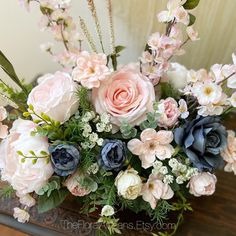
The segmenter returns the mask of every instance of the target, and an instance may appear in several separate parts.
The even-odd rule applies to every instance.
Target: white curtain
[[[38,8],[34,5],[29,13],[19,7],[18,0],[1,0],[0,15],[0,28],[1,32],[0,43],[0,48],[11,60],[15,66],[16,70],[20,76],[24,77],[29,81],[37,74],[41,73],[52,72],[60,68],[57,64],[52,62],[50,56],[41,52],[39,46],[42,42],[52,41],[51,34],[40,32],[37,26],[40,16]],[[194,27],[199,31],[200,41],[186,45],[186,54],[180,57],[174,59],[190,68],[197,69],[203,67],[209,68],[211,64],[218,63],[231,63],[231,53],[236,51],[236,29],[235,25],[236,19],[236,0],[200,0],[200,4],[193,13],[198,18]],[[136,61],[140,55],[143,49],[148,36],[153,32],[160,31],[164,32],[164,25],[157,22],[156,13],[165,9],[167,0],[113,0],[113,9],[115,25],[116,39],[117,43],[126,46],[127,50],[123,53],[120,62],[125,63]],[[93,31],[94,26],[92,22],[90,14],[86,7],[86,0],[72,0],[73,4],[72,12],[75,20],[78,20],[78,14],[82,15],[88,22],[89,28]],[[105,40],[109,49],[108,22],[104,0],[95,0],[103,29]],[[4,74],[0,72],[1,78],[6,78]]]

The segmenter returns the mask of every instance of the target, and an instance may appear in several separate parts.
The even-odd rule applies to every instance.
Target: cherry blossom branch
[[[232,73],[224,79],[223,80],[218,82],[217,84],[220,85],[218,84],[222,84],[226,81],[231,77],[236,74],[236,72],[234,72]]]

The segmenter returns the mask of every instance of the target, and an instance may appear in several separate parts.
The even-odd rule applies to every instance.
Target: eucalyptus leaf
[[[65,199],[68,196],[69,192],[66,188],[58,190],[53,190],[50,195],[50,197],[47,196],[47,194],[42,195],[38,197],[38,211],[39,213],[43,213],[48,211],[59,206]]]
[[[189,13],[190,21],[188,26],[190,26],[194,24],[196,20],[196,18],[193,14]]]
[[[200,1],[201,0],[187,0],[185,4],[183,6],[185,9],[190,10],[191,10],[197,7]]]

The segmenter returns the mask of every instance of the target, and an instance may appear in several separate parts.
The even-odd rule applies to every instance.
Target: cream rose
[[[146,113],[153,111],[153,102],[155,101],[155,97],[154,88],[151,82],[147,78],[136,71],[131,67],[125,67],[116,72],[105,80],[101,81],[101,84],[99,88],[94,88],[92,92],[92,100],[95,107],[97,113],[101,114],[105,113],[109,113],[111,116],[111,121],[114,125],[119,126],[121,125],[122,121],[126,121],[128,123],[132,125],[138,125],[146,119]]]
[[[212,195],[215,191],[215,187],[217,180],[216,176],[208,172],[202,172],[197,175],[192,177],[188,185],[190,189],[190,193],[197,197],[204,195],[208,195],[206,196]]]
[[[17,154],[17,151],[21,151],[25,156],[32,156],[29,152],[30,150],[34,151],[36,155],[40,156],[40,152],[43,151],[48,152],[48,146],[49,146],[47,138],[38,136],[31,136],[30,133],[35,129],[36,125],[31,121],[19,119],[14,122],[9,134],[7,137],[0,145],[0,165],[2,180],[8,181],[17,192],[21,196],[35,191],[36,192],[46,184],[48,180],[52,175],[54,171],[50,163],[47,164],[45,159],[38,159],[37,164],[32,164],[32,159],[26,159],[24,163],[21,162],[22,157]]]
[[[39,79],[39,85],[34,88],[29,95],[27,103],[28,105],[32,104],[34,106],[35,112],[39,114],[42,112],[49,116],[53,119],[62,123],[66,121],[77,111],[79,104],[78,99],[75,94],[76,90],[76,83],[72,79],[69,74],[61,72],[57,72],[54,74],[48,74],[44,76]]]
[[[133,200],[137,198],[140,194],[142,186],[142,181],[139,175],[138,176],[138,172],[133,169],[131,169],[124,171],[120,171],[118,175],[115,180],[115,186],[116,186],[118,191],[118,195],[122,196],[123,198]]]

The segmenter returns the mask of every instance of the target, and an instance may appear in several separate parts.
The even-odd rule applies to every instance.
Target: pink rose
[[[159,125],[159,126],[167,128],[170,127],[174,126],[177,122],[180,115],[180,112],[178,108],[178,103],[172,98],[170,97],[164,100],[161,100],[158,107],[158,111],[161,115],[158,121]]]
[[[204,195],[208,195],[206,196],[212,195],[215,191],[215,187],[217,180],[216,176],[208,172],[202,172],[197,175],[192,177],[189,182],[188,185],[190,189],[190,193],[197,197]]]
[[[96,110],[96,112],[100,114],[105,113],[109,113],[111,116],[111,122],[115,125],[120,126],[123,120],[132,125],[138,125],[146,119],[146,113],[153,111],[153,102],[155,101],[155,97],[154,88],[151,82],[147,78],[136,71],[132,68],[126,67],[116,72],[104,81],[102,81],[100,87],[97,89],[93,89],[92,94],[92,100]]]
[[[72,79],[69,74],[60,72],[56,72],[55,74],[48,74],[44,76],[39,79],[39,85],[34,88],[29,95],[27,103],[28,105],[32,104],[34,107],[36,113],[39,114],[42,112],[46,114],[56,121],[63,123],[69,119],[78,109],[79,103],[78,99],[75,94],[77,86],[75,82]]]
[[[80,181],[81,181],[83,176],[82,176],[77,172],[76,172],[65,180],[65,185],[72,195],[77,196],[78,196],[82,197],[91,193],[92,192],[96,191],[97,187],[97,185],[96,183],[94,189],[90,188],[86,188],[81,186]]]
[[[0,165],[2,180],[7,181],[11,184],[13,188],[17,191],[19,196],[21,196],[35,191],[36,192],[46,184],[48,180],[52,175],[54,171],[50,163],[47,164],[46,160],[42,158],[38,160],[36,164],[32,164],[32,159],[26,159],[24,163],[21,162],[22,157],[17,154],[17,151],[21,151],[24,155],[29,156],[33,156],[28,152],[31,150],[35,151],[36,156],[41,156],[40,152],[44,151],[48,153],[48,141],[46,137],[37,136],[31,136],[31,131],[33,131],[37,125],[31,121],[27,120],[17,119],[14,123],[9,135],[4,139],[0,145]]]

